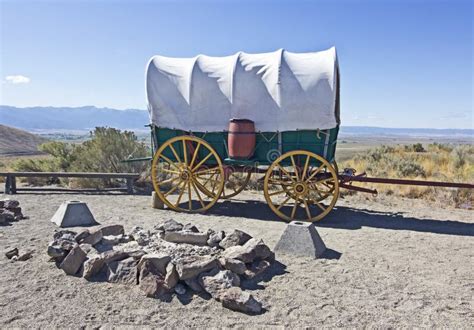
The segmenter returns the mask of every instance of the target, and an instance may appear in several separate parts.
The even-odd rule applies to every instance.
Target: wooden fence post
[[[11,194],[15,194],[17,193],[16,182],[16,178],[15,176],[11,176]]]
[[[7,194],[11,194],[11,179],[10,175],[6,175],[5,185],[5,189],[4,193]]]
[[[133,191],[133,178],[129,177],[126,178],[127,192],[128,194],[132,194],[132,196],[134,192]]]

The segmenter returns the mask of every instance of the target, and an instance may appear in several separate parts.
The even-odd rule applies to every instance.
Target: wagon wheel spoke
[[[189,197],[188,204],[188,210],[191,211],[192,209],[192,198],[191,185],[192,181],[188,181],[188,193]]]
[[[187,182],[184,182],[184,184],[178,197],[177,201],[175,205],[177,207],[180,203],[182,197],[186,189]]]
[[[195,181],[191,181],[191,183],[195,192],[196,192],[198,198],[200,202],[202,207],[204,208],[205,207],[205,203],[204,203],[202,198],[194,182]]]
[[[201,143],[198,143],[196,149],[195,148],[193,156],[189,165],[190,168],[193,168],[193,165],[195,161],[199,151],[199,149],[201,145]]]
[[[308,204],[306,200],[304,198],[303,201],[305,207],[306,213],[308,217],[308,220],[311,220],[312,218],[310,209]]]
[[[294,219],[296,212],[297,206],[300,204],[296,201],[298,200],[295,200],[294,205],[292,209],[291,215],[291,219]]]
[[[310,156],[311,155],[307,155],[305,163],[302,174],[302,178],[300,179],[304,180],[305,176],[306,177],[309,164]]]
[[[163,181],[158,182],[160,183],[158,184],[163,185],[169,184],[175,182],[175,181],[180,179],[180,177],[175,177],[173,178],[167,179]]]
[[[305,181],[305,182],[309,182],[315,175],[317,175],[324,166],[324,164],[323,164],[317,168]]]
[[[182,163],[180,157],[179,158],[178,154],[172,144],[169,145],[169,146],[173,154],[180,166],[182,166]]]
[[[287,171],[279,164],[277,164],[277,167],[290,178],[291,181],[295,182],[295,181],[292,175],[289,174],[288,171]]]
[[[181,172],[177,171],[166,169],[161,169],[161,171],[166,173],[175,174],[179,175],[180,173]]]
[[[298,170],[298,169],[295,163],[293,155],[290,156],[290,157],[292,165],[294,169],[294,171],[296,175],[296,180],[299,181],[300,181]]]
[[[171,194],[178,189],[180,185],[182,182],[181,180],[177,185],[173,187],[164,194],[164,196],[167,196]]]
[[[280,210],[291,198],[291,196],[288,196],[277,208],[277,210]]]
[[[207,161],[212,155],[212,153],[210,153],[200,161],[195,167],[191,169],[193,172]]]
[[[177,169],[178,170],[180,170],[180,168],[171,160],[167,157],[162,154],[161,153],[160,158],[161,158],[169,165]]]
[[[269,193],[268,195],[271,196],[279,195],[280,194],[288,192],[285,190],[280,190],[278,191]]]
[[[186,140],[183,139],[182,141],[183,147],[183,151],[184,163],[187,167],[188,163],[187,158],[187,153]]]

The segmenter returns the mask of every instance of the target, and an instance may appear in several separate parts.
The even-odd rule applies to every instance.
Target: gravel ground
[[[474,328],[473,299],[473,248],[474,222],[473,211],[441,208],[423,201],[380,197],[352,196],[338,202],[338,208],[316,226],[329,250],[322,259],[314,260],[277,255],[278,262],[265,277],[246,285],[264,304],[266,311],[262,315],[251,316],[224,309],[219,303],[196,296],[164,301],[144,297],[138,288],[100,282],[88,282],[81,278],[66,275],[47,259],[46,247],[56,226],[49,221],[57,208],[64,200],[81,200],[87,202],[96,218],[102,224],[121,223],[127,231],[136,225],[151,229],[158,222],[171,218],[184,223],[192,222],[202,230],[209,228],[228,231],[240,229],[264,240],[270,247],[274,246],[285,228],[285,223],[275,218],[264,202],[262,194],[246,192],[236,200],[221,202],[205,215],[191,215],[150,208],[150,196],[50,194],[20,194],[16,196],[29,219],[0,228],[0,251],[16,247],[21,251],[34,250],[33,258],[24,262],[11,262],[2,254],[0,258],[0,328],[22,327],[35,328],[55,327],[155,327],[159,326],[182,327],[302,327],[306,326],[343,327],[433,327]]]

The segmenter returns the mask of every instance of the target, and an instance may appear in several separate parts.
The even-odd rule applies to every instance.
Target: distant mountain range
[[[77,108],[65,107],[36,107],[20,108],[0,105],[0,124],[6,125],[28,130],[89,130],[99,126],[107,126],[122,129],[143,129],[145,125],[149,123],[148,111],[133,109],[123,110],[119,110],[107,108],[98,108],[93,106],[75,107]]]
[[[74,107],[37,107],[19,108],[11,106],[0,105],[0,124],[11,126],[35,132],[60,131],[87,131],[99,126],[107,126],[121,129],[138,130],[145,130],[144,125],[149,123],[148,111],[136,109],[119,110],[108,108],[98,108],[94,106]],[[341,135],[403,136],[461,136],[474,137],[474,129],[440,129],[418,128],[387,128],[363,126],[341,126]]]

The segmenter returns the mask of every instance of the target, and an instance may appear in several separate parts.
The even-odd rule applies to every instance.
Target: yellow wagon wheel
[[[224,185],[224,188],[220,197],[222,199],[228,199],[234,197],[244,190],[249,181],[251,177],[251,171],[243,172],[235,171],[231,168],[227,169],[224,171],[229,171],[227,178]]]
[[[284,220],[288,221],[297,220],[302,220],[314,222],[320,220],[328,214],[333,208],[337,200],[339,193],[339,186],[337,174],[332,165],[322,157],[309,151],[298,150],[285,153],[273,162],[266,173],[264,181],[264,193],[266,201],[274,213]]]
[[[152,163],[152,180],[154,188],[158,196],[167,206],[176,211],[187,212],[202,212],[207,210],[215,204],[222,192],[224,183],[224,173],[222,163],[220,158],[212,147],[205,141],[199,138],[188,136],[178,136],[167,141],[156,151]]]

